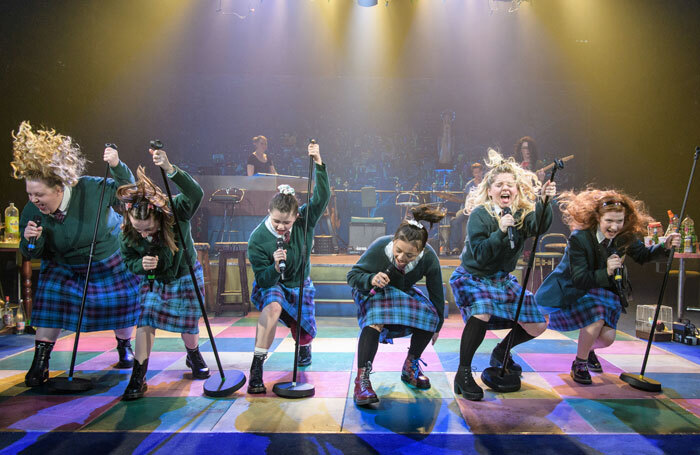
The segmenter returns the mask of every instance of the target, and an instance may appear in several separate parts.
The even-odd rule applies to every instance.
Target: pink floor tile
[[[690,412],[691,412],[700,418],[700,399],[675,399],[672,400]]]
[[[99,337],[95,336],[91,337],[85,337],[81,334],[77,349],[82,352],[102,352],[114,349],[116,349],[117,344],[114,336],[110,337]],[[53,351],[72,351],[74,346],[75,341],[74,336],[70,336],[58,340],[55,345]]]
[[[440,331],[440,339],[460,339],[462,335],[464,327],[463,325],[459,326],[453,327],[444,326]],[[495,333],[491,331],[487,331],[485,337],[487,339],[497,339],[499,338]]]
[[[663,396],[658,394],[654,395],[631,387],[619,379],[619,375],[605,373],[601,374],[591,373],[593,383],[589,385],[582,385],[573,381],[568,371],[564,373],[539,373],[551,386],[553,390],[563,398],[604,399],[640,399],[654,397],[663,398]]]
[[[534,353],[517,353],[534,371],[539,372],[567,373],[571,370],[571,365],[575,357],[573,354]],[[618,374],[624,371],[606,360],[603,355],[598,357],[605,373]]]
[[[606,348],[595,350],[596,354],[633,354],[644,355],[647,343],[640,341],[615,341],[612,345]],[[652,346],[650,354],[667,354],[667,352],[659,348]]]
[[[373,371],[401,371],[407,352],[407,350],[400,353],[388,351],[382,351],[382,346],[381,345],[373,363]],[[426,349],[421,357],[427,365],[422,365],[424,371],[445,371],[438,356],[433,349]],[[353,365],[357,365],[357,356],[356,354]]]
[[[256,330],[256,326],[245,326],[243,327],[229,327],[224,330],[215,336],[218,338],[255,338]],[[289,328],[284,327],[276,327],[275,338],[284,338],[290,334]]]

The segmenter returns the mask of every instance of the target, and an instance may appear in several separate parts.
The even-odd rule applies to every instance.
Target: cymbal
[[[465,200],[463,198],[455,194],[447,192],[435,192],[434,194],[438,197],[444,199],[448,201],[459,203],[461,203]]]

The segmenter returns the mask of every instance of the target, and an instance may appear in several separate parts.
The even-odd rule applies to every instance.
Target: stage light
[[[377,5],[378,4],[378,0],[358,0],[358,5],[364,7],[372,7]]]

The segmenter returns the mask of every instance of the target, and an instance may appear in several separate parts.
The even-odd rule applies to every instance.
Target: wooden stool
[[[211,288],[211,276],[209,254],[210,245],[207,243],[194,243],[194,247],[197,253],[197,259],[202,266],[203,270],[205,294],[204,298],[205,302],[205,308],[209,311],[213,311],[213,296]]]
[[[215,242],[215,249],[219,254],[219,265],[215,314],[217,316],[221,313],[223,305],[241,305],[240,310],[244,317],[250,310],[251,303],[250,303],[248,283],[246,261],[247,242]],[[239,267],[239,273],[241,288],[239,291],[227,291],[225,286],[226,276],[227,262],[229,258],[237,258]],[[241,303],[225,304],[225,296],[241,294]]]

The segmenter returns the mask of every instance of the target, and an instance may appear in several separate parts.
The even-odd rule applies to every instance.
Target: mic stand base
[[[645,391],[650,392],[661,392],[662,388],[661,383],[657,381],[644,376],[639,374],[623,373],[619,376],[621,380],[627,383],[634,388]]]

